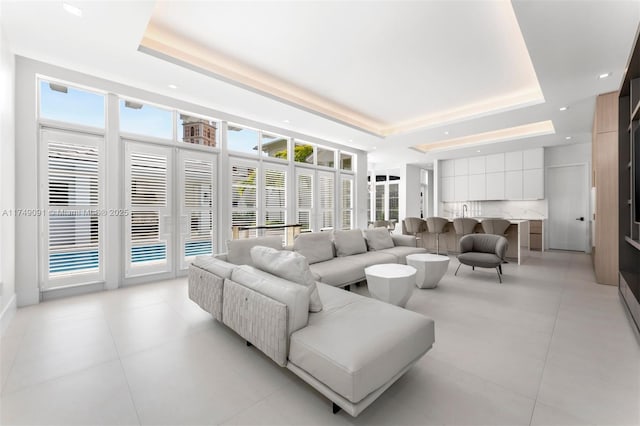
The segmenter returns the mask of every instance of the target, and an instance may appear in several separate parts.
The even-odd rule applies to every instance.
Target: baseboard
[[[5,331],[8,327],[11,321],[15,315],[17,308],[17,301],[15,293],[14,293],[9,301],[0,314],[0,336],[4,335]]]

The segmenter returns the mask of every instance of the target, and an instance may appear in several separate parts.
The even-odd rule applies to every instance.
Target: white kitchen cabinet
[[[542,168],[538,169],[524,170],[523,173],[523,199],[528,200],[535,200],[544,198],[544,173]]]
[[[509,152],[505,154],[505,171],[514,171],[523,169],[523,151],[517,151],[515,152]]]
[[[444,202],[448,202],[455,201],[454,192],[454,177],[443,177],[441,180],[441,192],[442,190],[441,200]]]
[[[441,164],[441,168],[440,173],[441,177],[453,177],[455,174],[454,164],[454,160],[444,160],[440,162]]]
[[[511,171],[505,172],[505,199],[510,200],[523,200],[523,170],[518,170],[516,171]]]
[[[472,175],[486,174],[485,159],[484,155],[479,157],[475,157],[469,158],[469,164],[468,168],[470,177]]]
[[[496,173],[486,173],[486,200],[505,200],[505,172],[498,172]]]
[[[456,159],[454,163],[454,168],[455,176],[467,176],[469,173],[469,159],[467,158],[462,158],[460,159]]]
[[[454,191],[455,201],[466,201],[469,199],[468,194],[468,178],[467,174],[462,176],[456,176],[454,179]]]
[[[485,157],[486,165],[486,173],[503,172],[505,163],[505,157],[504,153],[489,155]]]
[[[544,169],[544,148],[536,148],[538,149],[527,150],[523,152],[523,170],[536,169]]]
[[[486,176],[483,172],[483,174],[473,175],[469,175],[468,192],[468,198],[470,201],[485,200],[486,198]]]

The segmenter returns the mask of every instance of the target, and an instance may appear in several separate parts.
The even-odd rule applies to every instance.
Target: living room
[[[634,63],[640,9],[635,1],[484,2],[0,2],[2,61],[2,127],[0,151],[0,296],[1,424],[583,424],[640,424],[640,348],[638,337],[638,229],[630,183],[635,171],[628,141],[635,124]],[[389,331],[414,314],[428,319],[435,334],[421,353],[355,401],[282,364],[219,317],[193,294],[192,261],[230,251],[234,243],[277,236],[295,253],[305,252],[327,313],[337,297],[387,312],[394,321],[375,316],[335,330],[335,345],[384,348],[365,323],[359,340],[338,337],[363,322]],[[359,256],[377,257],[376,264],[408,263],[408,253],[436,253],[448,261],[435,285],[412,285],[400,309],[383,301],[361,265],[357,271],[310,260],[331,235],[333,251],[324,262]],[[484,268],[463,265],[461,241],[469,235],[503,234],[508,246],[498,265]],[[294,244],[318,233],[310,254]],[[492,218],[506,219],[504,230],[488,231]],[[340,237],[360,229],[357,244]],[[471,231],[456,227],[462,218],[471,222]],[[407,229],[408,219],[416,219],[418,230]],[[384,250],[395,250],[395,256],[382,261]],[[308,312],[309,324],[316,324],[318,313]]]

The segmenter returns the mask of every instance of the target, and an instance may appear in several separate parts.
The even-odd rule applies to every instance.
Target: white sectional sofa
[[[362,280],[358,274],[345,275],[347,279],[332,285],[314,281],[306,261],[299,253],[283,250],[275,253],[283,258],[272,265],[258,264],[263,270],[255,267],[254,257],[264,246],[276,248],[280,245],[280,237],[265,237],[230,242],[227,255],[198,257],[189,270],[189,297],[216,319],[229,327],[281,366],[286,367],[333,402],[334,414],[341,408],[355,417],[376,399],[432,347],[434,340],[434,321],[425,316],[373,299],[354,294],[335,287]],[[310,312],[312,295],[310,284],[296,279],[295,271],[300,267],[300,258],[319,296],[321,305],[319,312]],[[363,269],[364,262],[359,260],[348,264],[336,262],[335,268]],[[372,252],[387,263],[400,260],[403,256]],[[283,274],[292,279],[282,279]]]
[[[415,237],[407,235],[390,235],[386,228],[376,228],[363,231],[358,230],[309,233],[299,235],[294,242],[292,249],[306,257],[312,272],[320,282],[337,287],[341,287],[360,282],[365,280],[365,268],[371,265],[389,263],[399,263],[406,264],[406,256],[415,253],[426,253],[426,249],[417,247]]]

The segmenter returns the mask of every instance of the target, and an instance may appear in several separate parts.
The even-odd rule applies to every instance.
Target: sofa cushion
[[[367,250],[366,243],[363,236],[362,231],[358,229],[343,231],[338,231],[334,232],[334,243],[336,248],[337,256],[342,257],[366,252]]]
[[[287,328],[289,336],[295,331],[307,326],[309,311],[309,293],[307,288],[298,284],[275,276],[248,265],[243,265],[235,268],[232,274],[231,279],[235,282],[260,293],[284,304],[287,306],[288,320]]]
[[[193,264],[203,269],[208,271],[221,278],[230,278],[233,270],[237,266],[235,265],[216,258],[212,256],[197,256],[193,262]]]
[[[384,253],[381,251],[373,251],[354,255],[346,257],[345,260],[350,262],[355,263],[364,268],[370,266],[378,264],[397,263],[396,257],[392,254]]]
[[[227,241],[227,247],[228,251],[227,258],[228,262],[238,265],[245,265],[243,264],[254,266],[252,262],[250,251],[251,248],[258,245],[269,247],[276,249],[282,249],[283,245],[281,236],[268,236],[266,237],[260,237],[244,239],[232,240]]]
[[[426,253],[427,251],[426,249],[417,247],[399,246],[387,249],[381,250],[380,249],[379,253],[389,254],[395,256],[397,263],[406,264],[406,259],[407,255],[411,254],[422,253]]]
[[[365,266],[354,262],[350,262],[348,257],[334,258],[331,260],[310,265],[311,272],[318,277],[317,281],[334,286],[342,286],[355,283],[365,279],[364,270]]]
[[[387,382],[427,352],[434,342],[434,324],[432,320],[424,316],[392,305],[327,286],[320,283],[318,288],[325,305],[322,312],[310,314],[308,326],[292,334],[288,360],[351,402],[357,403]]]
[[[294,241],[293,248],[294,251],[299,253],[305,257],[310,265],[316,263],[332,259],[334,256],[333,242],[331,240],[331,233],[327,232],[318,232],[314,233],[305,233],[298,235]]]
[[[284,250],[278,250],[267,247],[260,246],[256,246],[250,249],[251,255],[254,265],[259,269],[284,279],[289,280],[307,287],[310,296],[309,311],[314,312],[318,312],[322,310],[322,304],[316,286],[316,282],[305,257],[298,253]]]
[[[372,229],[368,229],[364,231],[365,237],[368,244],[369,250],[381,250],[394,247],[394,242],[387,228],[374,228]]]

